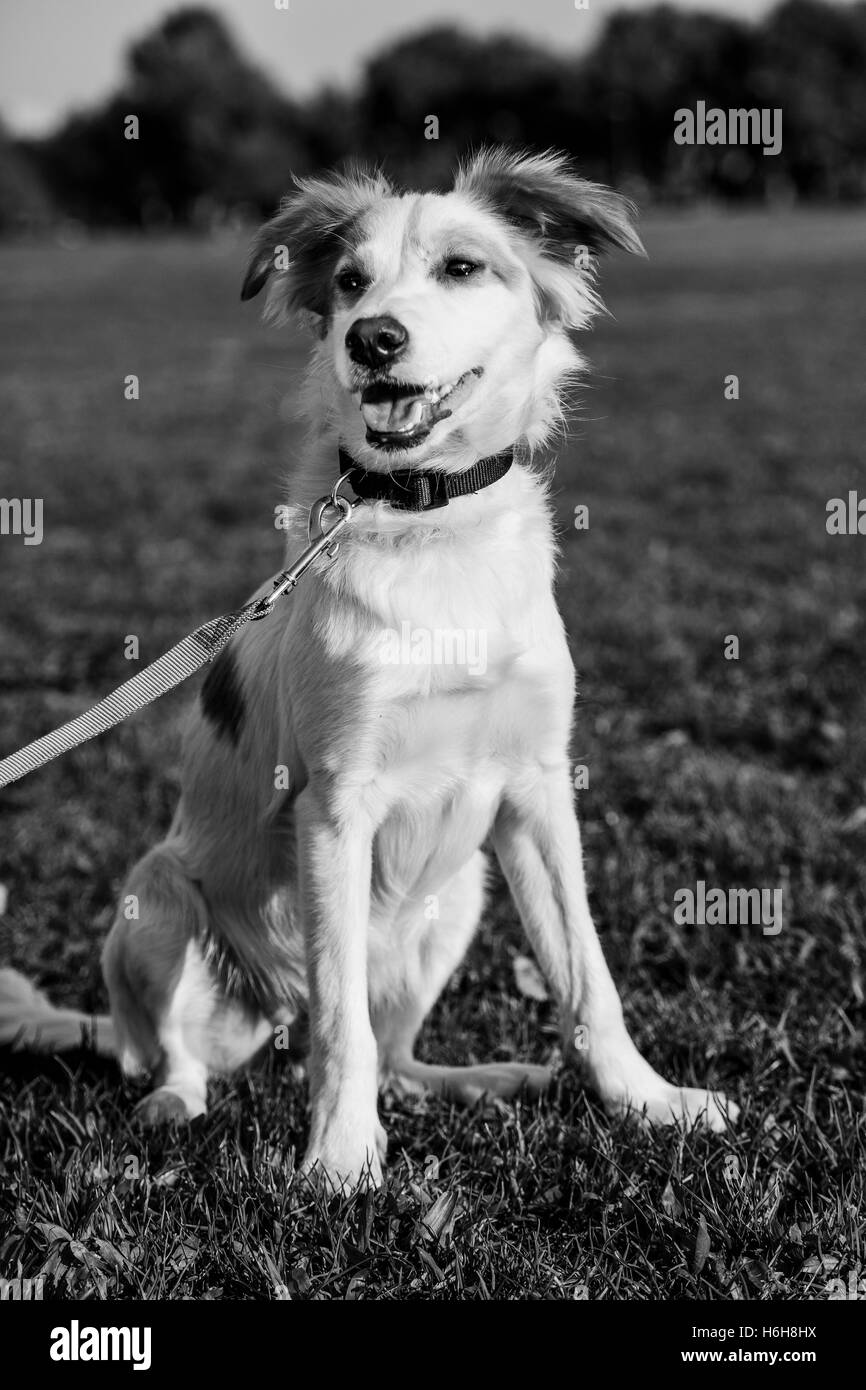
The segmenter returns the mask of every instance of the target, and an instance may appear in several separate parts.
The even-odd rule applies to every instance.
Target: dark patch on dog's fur
[[[213,725],[219,735],[225,735],[237,746],[243,722],[245,710],[244,698],[234,654],[230,647],[223,650],[215,659],[201,689],[201,703],[203,712]]]
[[[539,240],[549,258],[572,262],[576,245],[584,245],[595,255],[616,248],[640,254],[646,254],[635,228],[636,209],[624,196],[577,176],[566,156],[554,151],[533,155],[496,147],[479,152],[460,172],[455,185],[457,190],[481,201],[517,228]]]
[[[289,1025],[288,1058],[294,1061],[303,1060],[309,1050],[309,1028],[306,1002],[290,957],[286,956],[285,940],[272,930],[264,933],[265,950],[253,951],[247,959],[241,959],[235,948],[213,925],[213,907],[208,903],[208,910],[196,923],[194,930],[195,940],[206,967],[217,984],[220,995],[243,1008],[251,1019],[260,1015],[269,1020],[294,1015]],[[196,879],[194,886],[207,901],[202,883]]]
[[[351,169],[342,174],[295,180],[296,192],[282,200],[280,213],[258,231],[241,293],[242,300],[253,298],[275,273],[277,247],[286,247],[289,260],[288,269],[279,275],[284,286],[273,311],[278,315],[280,310],[305,310],[324,318],[330,313],[331,273],[340,256],[350,248],[360,219],[376,203],[394,191],[380,172]]]
[[[205,965],[217,982],[220,994],[243,1008],[251,1018],[259,1014],[270,1017],[281,1002],[266,985],[262,988],[250,979],[228,943],[211,931],[209,926],[199,925],[196,930],[196,941]]]

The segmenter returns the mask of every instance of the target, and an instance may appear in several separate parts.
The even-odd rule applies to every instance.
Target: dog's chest
[[[488,785],[493,795],[507,762],[545,756],[551,736],[560,741],[571,709],[571,669],[561,623],[552,594],[550,545],[542,533],[529,542],[512,532],[463,544],[459,541],[400,548],[361,547],[346,565],[337,594],[317,626],[336,679],[350,684],[357,715],[353,745],[359,777],[380,787],[384,801],[459,794],[461,787],[472,799]]]

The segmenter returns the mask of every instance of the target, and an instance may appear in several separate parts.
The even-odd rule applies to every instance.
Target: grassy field
[[[580,799],[593,903],[633,1032],[655,1066],[683,1081],[723,1086],[744,1108],[736,1135],[646,1134],[607,1120],[567,1074],[543,1101],[456,1111],[444,1102],[383,1100],[392,1146],[384,1192],[324,1206],[290,1180],[306,1131],[304,1087],[275,1056],[214,1090],[212,1112],[187,1132],[143,1137],[130,1113],[139,1091],[86,1059],[38,1064],[7,1055],[0,1087],[0,1274],[46,1275],[46,1294],[75,1298],[820,1298],[862,1260],[864,1159],[863,924],[866,901],[866,537],[826,535],[826,500],[866,486],[863,344],[866,220],[860,214],[649,221],[649,262],[611,262],[604,281],[612,313],[585,342],[594,368],[555,478],[563,548],[560,591],[582,684],[574,752],[591,777]],[[0,254],[0,298],[7,330],[0,342],[0,495],[44,498],[44,543],[0,536],[0,691],[3,752],[57,725],[131,674],[123,639],[134,633],[148,662],[192,626],[238,602],[281,558],[272,519],[300,437],[290,407],[305,353],[301,341],[261,326],[237,300],[243,248],[176,241],[7,249]],[[30,972],[59,1000],[104,1007],[98,951],[125,868],[164,830],[176,797],[181,693],[3,794],[0,875],[9,903],[0,923],[0,962]],[[549,1059],[556,1045],[552,1006],[520,994],[513,961],[525,948],[510,900],[498,890],[479,939],[424,1030],[422,1055],[439,1060]],[[714,887],[784,887],[784,927],[776,937],[750,926],[674,926],[673,893],[702,879]],[[123,401],[123,377],[140,376],[140,401]],[[591,508],[588,532],[569,524],[579,503]],[[723,379],[738,375],[740,400],[724,400]],[[727,635],[739,636],[739,661],[723,657]]]

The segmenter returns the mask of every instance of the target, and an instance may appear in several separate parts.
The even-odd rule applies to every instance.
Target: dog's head
[[[631,205],[617,194],[577,177],[563,156],[551,153],[534,156],[489,149],[460,169],[452,190],[446,194],[397,193],[381,175],[360,173],[297,181],[297,190],[257,236],[242,292],[246,300],[268,285],[268,315],[278,321],[301,309],[320,322],[315,374],[323,408],[336,423],[345,448],[368,468],[428,466],[455,468],[523,439],[532,447],[543,440],[559,418],[562,386],[581,364],[569,335],[585,326],[601,306],[593,287],[597,256],[611,247],[642,252]]]

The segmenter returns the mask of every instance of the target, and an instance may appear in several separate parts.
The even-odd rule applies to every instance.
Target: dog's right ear
[[[255,238],[241,292],[242,301],[250,300],[268,284],[267,316],[278,321],[286,318],[292,310],[306,310],[324,318],[330,311],[331,276],[337,260],[345,250],[364,213],[379,199],[393,192],[382,174],[359,171],[325,177],[294,179],[295,191],[282,200],[280,212],[260,229]]]

